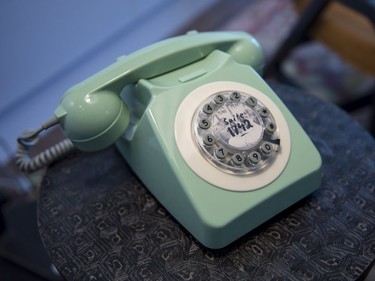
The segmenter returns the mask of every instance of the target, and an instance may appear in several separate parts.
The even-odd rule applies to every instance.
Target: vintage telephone
[[[56,120],[77,149],[94,152],[115,143],[121,154],[143,183],[160,202],[196,239],[209,248],[222,248],[318,188],[321,178],[320,174],[321,160],[319,153],[307,135],[286,107],[260,76],[263,65],[263,55],[257,41],[248,34],[240,32],[189,32],[188,34],[156,43],[128,56],[120,57],[115,63],[88,79],[71,88],[63,97],[55,112]]]

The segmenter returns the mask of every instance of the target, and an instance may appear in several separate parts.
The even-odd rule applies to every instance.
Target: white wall
[[[55,108],[64,92],[70,87],[115,61],[118,56],[130,53],[142,47],[171,35],[201,12],[211,7],[217,0],[105,0],[58,1],[54,0],[1,0],[0,5],[0,86],[0,143],[6,142],[12,153],[15,149],[16,138],[23,130],[37,127],[52,116]],[[0,163],[6,159],[6,153],[0,149]]]

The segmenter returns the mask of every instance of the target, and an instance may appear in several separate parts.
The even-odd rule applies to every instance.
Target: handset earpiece
[[[264,57],[263,52],[258,42],[253,38],[247,38],[238,41],[229,48],[227,52],[231,55],[233,59],[239,63],[249,65],[257,72],[260,74],[262,74],[264,66]]]
[[[140,78],[148,79],[177,69],[204,58],[214,50],[220,50],[229,53],[239,63],[252,65],[256,71],[260,72],[263,64],[263,57],[261,49],[256,40],[248,34],[243,32],[209,32],[205,33],[189,32],[188,34],[165,40],[140,50],[120,60],[72,88],[64,95],[55,113],[63,130],[78,149],[86,151],[93,151],[103,149],[114,143],[125,131],[129,123],[129,110],[119,96],[125,85],[137,83]]]

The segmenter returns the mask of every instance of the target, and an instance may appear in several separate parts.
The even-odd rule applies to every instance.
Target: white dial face
[[[194,115],[192,125],[192,129],[196,145],[206,159],[212,164],[226,173],[244,174],[252,173],[267,167],[277,155],[280,144],[280,139],[276,123],[269,109],[260,101],[256,98],[243,92],[233,91],[225,91],[212,94],[201,103]]]
[[[291,149],[291,142],[289,128],[285,118],[279,107],[274,103],[273,98],[278,99],[272,92],[262,92],[248,85],[240,83],[227,81],[218,81],[199,86],[187,95],[178,108],[175,120],[175,137],[177,147],[183,159],[191,170],[208,183],[220,188],[233,191],[249,191],[264,187],[271,183],[279,176],[287,165]]]
[[[250,149],[259,143],[263,136],[264,126],[263,121],[257,112],[249,106],[240,102],[227,102],[218,108],[212,118],[213,133],[221,142],[226,144],[231,148],[242,150]]]

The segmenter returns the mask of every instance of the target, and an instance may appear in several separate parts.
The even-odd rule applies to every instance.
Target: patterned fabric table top
[[[375,258],[375,140],[346,114],[334,106],[293,88],[276,84],[272,86],[307,132],[321,153],[323,160],[323,180],[320,189],[246,235],[226,248],[219,250],[211,250],[203,247],[172,218],[144,187],[114,148],[95,153],[77,153],[49,168],[41,188],[38,203],[38,223],[42,240],[57,269],[67,280],[357,280]]]

